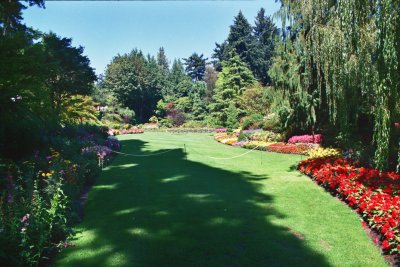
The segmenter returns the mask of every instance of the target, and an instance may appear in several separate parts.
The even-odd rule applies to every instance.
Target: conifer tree
[[[214,102],[210,104],[210,108],[214,115],[221,124],[226,124],[227,120],[227,110],[228,106],[232,103],[237,106],[239,97],[247,87],[255,84],[256,80],[253,75],[251,71],[244,62],[240,60],[240,56],[233,52],[232,52],[229,60],[222,62],[223,67],[221,72],[219,73],[217,82],[216,83],[215,94],[213,98]]]

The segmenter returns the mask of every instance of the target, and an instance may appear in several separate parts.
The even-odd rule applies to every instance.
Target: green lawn
[[[231,160],[217,160],[206,157],[231,157],[249,150],[227,146],[216,142],[208,134],[194,134],[176,135],[164,133],[144,133],[146,134],[121,136],[122,152],[135,154],[158,153],[173,148],[170,152],[156,156],[146,157],[119,156],[104,171],[89,195],[83,223],[77,226],[76,247],[66,249],[57,259],[55,266],[197,266],[201,267],[226,266],[387,266],[382,256],[362,228],[358,215],[293,168],[301,156],[277,154],[254,151],[242,157]],[[184,153],[184,143],[187,151],[187,160]]]

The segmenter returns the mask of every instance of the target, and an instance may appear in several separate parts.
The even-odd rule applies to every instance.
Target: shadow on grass
[[[59,260],[60,265],[71,266],[208,266],[329,266],[324,257],[307,247],[302,236],[288,228],[275,225],[270,221],[283,216],[274,209],[273,197],[261,192],[257,181],[268,178],[243,172],[237,173],[186,160],[181,148],[162,155],[151,157],[118,156],[111,166],[106,168],[90,194],[82,227],[86,235],[77,247],[69,249],[60,255]],[[146,143],[136,140],[121,141],[124,152],[140,154]],[[164,151],[160,150],[151,153],[159,153]]]

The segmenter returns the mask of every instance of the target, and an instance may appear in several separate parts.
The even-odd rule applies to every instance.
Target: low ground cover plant
[[[400,254],[400,175],[393,172],[380,172],[376,169],[354,166],[348,161],[342,158],[332,157],[310,158],[299,163],[298,168],[301,172],[309,176],[328,191],[336,195],[342,199],[358,212],[364,221],[364,223],[381,235],[380,242],[384,252],[392,254]]]

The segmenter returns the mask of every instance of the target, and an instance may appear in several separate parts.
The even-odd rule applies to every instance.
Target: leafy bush
[[[150,116],[149,122],[152,123],[158,123],[158,118],[156,116],[152,116],[151,118]]]
[[[160,127],[170,128],[173,127],[173,122],[172,118],[168,117],[167,118],[161,119],[159,122]]]

